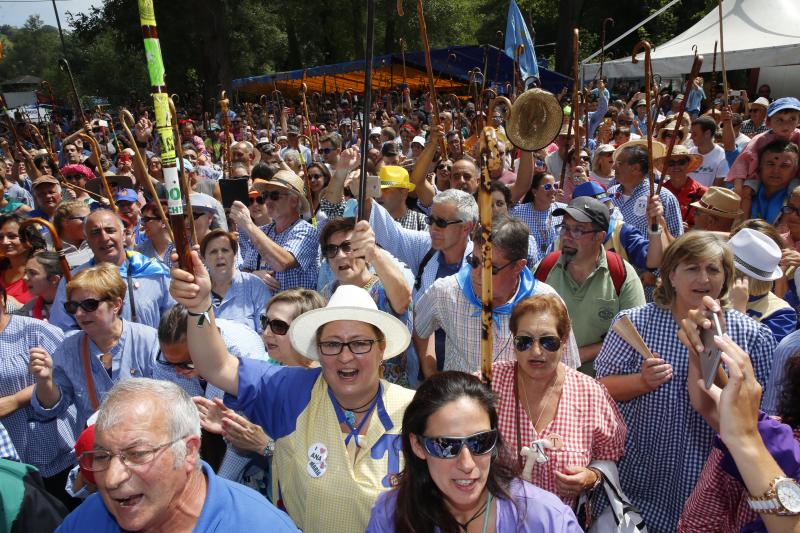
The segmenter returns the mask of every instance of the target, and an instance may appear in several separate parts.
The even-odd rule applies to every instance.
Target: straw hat
[[[399,166],[386,165],[381,168],[379,172],[379,177],[381,184],[381,189],[396,188],[401,188],[406,189],[410,192],[415,190],[415,184],[410,182],[408,171],[404,168]]]
[[[303,179],[293,172],[285,169],[277,172],[268,180],[257,179],[253,184],[253,189],[260,193],[268,190],[281,189],[286,190],[297,195],[300,200],[303,214],[311,210],[306,197]]]
[[[729,219],[734,219],[742,215],[743,211],[740,209],[741,197],[729,188],[711,186],[706,192],[699,201],[688,204],[697,210],[719,217]]]
[[[703,164],[703,156],[698,154],[690,154],[688,149],[683,145],[676,144],[673,149],[673,153],[671,155],[670,160],[675,160],[683,158],[687,158],[690,160],[686,171],[688,173],[694,172]],[[660,172],[666,172],[666,153],[664,157],[660,157],[654,161],[654,165]]]
[[[384,360],[402,353],[408,346],[411,339],[410,332],[405,324],[393,316],[378,309],[374,300],[365,289],[352,285],[340,285],[332,295],[326,307],[312,310],[302,314],[292,322],[288,334],[292,345],[298,353],[310,359],[318,361],[320,357],[317,350],[317,331],[324,325],[330,322],[341,320],[359,321],[371,324],[378,328],[384,335],[386,344],[383,355]]]
[[[641,146],[646,152],[647,148],[647,139],[645,138],[638,139],[629,141],[619,146],[614,152],[613,159],[616,162],[618,155],[627,148],[634,146]],[[652,153],[654,160],[666,156],[666,146],[663,144],[653,139],[652,144]]]
[[[783,276],[783,272],[779,265],[782,255],[780,247],[768,236],[758,231],[746,227],[734,235],[728,242],[734,256],[734,262],[736,269],[749,276],[762,281],[771,281],[779,279]]]

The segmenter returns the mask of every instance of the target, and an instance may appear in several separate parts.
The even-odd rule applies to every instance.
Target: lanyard
[[[345,438],[345,445],[349,444],[350,440],[354,439],[356,446],[360,448],[359,435],[360,431],[375,409],[379,401],[382,401],[383,386],[379,383],[379,389],[375,397],[366,411],[362,420],[355,428],[347,414],[352,412],[346,412],[340,405],[334,396],[330,388],[328,388],[328,392],[340,423],[345,423],[351,430]]]

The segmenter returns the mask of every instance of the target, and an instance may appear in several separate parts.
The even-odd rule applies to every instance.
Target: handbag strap
[[[92,373],[91,369],[88,345],[88,335],[83,333],[81,349],[81,354],[83,370],[86,383],[87,391],[93,411],[97,411],[99,405]]]

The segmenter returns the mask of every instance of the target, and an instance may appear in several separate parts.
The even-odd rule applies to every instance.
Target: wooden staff
[[[60,266],[66,283],[72,280],[71,272],[62,241],[53,224],[42,218],[34,217],[32,218],[28,218],[21,222],[19,226],[19,233],[22,234],[24,229],[29,226],[40,225],[47,229],[51,236],[55,250],[58,254]]]
[[[220,94],[219,102],[224,137],[222,146],[223,178],[230,178],[232,175],[232,160],[230,135],[230,121],[228,116],[229,102],[226,96],[226,91],[222,90]]]
[[[60,117],[56,107],[56,103],[53,92],[52,87],[46,80],[42,80],[41,84],[48,92],[49,97],[51,101],[51,111],[50,122],[53,123],[53,122],[60,127]],[[50,129],[48,126],[48,138],[52,147],[55,151],[55,142],[52,138],[50,134]],[[57,131],[53,132],[57,135]]]
[[[649,197],[655,196],[655,189],[652,148],[653,124],[653,114],[651,104],[651,100],[652,96],[651,91],[652,76],[651,53],[651,46],[648,41],[644,40],[636,44],[632,53],[632,63],[638,63],[637,54],[644,49],[645,57],[644,69],[645,71],[645,93],[647,116],[647,131],[646,135],[648,156],[648,165]],[[651,228],[654,232],[658,230],[658,221],[654,218],[651,222]]]
[[[404,39],[400,37],[399,41],[401,53],[402,67],[402,81],[404,88],[407,87],[406,66],[405,59],[405,55],[406,43]],[[402,1],[400,0],[399,4],[400,8],[400,11],[402,11]]]
[[[568,121],[567,130],[567,136],[564,159],[561,170],[559,182],[559,189],[563,190],[566,177],[566,171],[569,164],[568,157],[568,145],[574,132],[575,136],[574,142],[575,150],[579,155],[579,141],[580,143],[578,116],[579,118],[578,107],[578,81],[579,49],[580,45],[578,28],[573,28],[573,86],[571,102],[571,115]],[[573,131],[573,122],[575,127]]]
[[[176,167],[175,139],[170,122],[169,98],[165,80],[165,73],[158,35],[153,3],[153,0],[138,0],[139,11],[152,94],[154,105],[157,131],[159,135],[164,182],[167,189],[168,208],[170,217],[170,224],[174,237],[174,243],[179,259],[179,264],[182,269],[193,272],[189,244],[185,231],[183,197],[188,197],[189,191],[185,190],[182,195],[178,171]]]
[[[139,168],[140,172],[144,177],[143,179],[149,193],[153,199],[157,211],[168,232],[170,240],[174,242],[174,238],[170,224],[166,214],[160,201],[156,190],[152,182],[152,178],[149,173],[149,170],[144,160],[135,138],[130,129],[128,122],[135,127],[135,119],[127,109],[121,108],[119,117],[120,123],[130,142],[135,155],[135,161]]]
[[[716,80],[716,62],[718,45],[718,41],[715,41],[714,45],[714,49],[712,59],[712,76],[711,78],[712,90],[715,90]]]
[[[613,27],[615,24],[614,18],[608,17],[602,22],[601,35],[601,51],[599,72],[598,76],[601,80],[603,76],[603,67],[605,59],[606,32],[607,24],[610,23]]]
[[[72,94],[75,101],[75,106],[74,110],[79,124],[82,124],[85,120],[85,116],[72,73],[69,63],[66,58],[62,57],[59,61],[59,66],[62,71],[66,73],[69,79]]]
[[[513,77],[512,89],[509,95],[512,102],[516,98],[518,90],[520,78],[519,66],[520,62],[520,58],[523,53],[525,48],[524,44],[519,44],[516,49],[515,52],[514,68]]]
[[[303,110],[303,115],[305,124],[304,131],[305,129],[305,134],[309,140],[311,152],[312,152],[312,163],[314,154],[318,151],[318,143],[314,142],[317,135],[312,132],[308,106],[306,95],[307,89],[307,85],[302,82],[300,92]],[[307,162],[306,165],[311,164],[311,162]]]
[[[184,158],[182,145],[180,141],[180,134],[178,126],[176,109],[171,96],[168,100],[170,115],[170,120],[174,138],[178,140],[176,144],[176,148],[178,164],[180,185],[182,190],[186,191],[185,198],[186,209],[189,215],[187,218],[190,227],[192,242],[199,245],[194,220],[192,213],[192,206],[190,197],[192,189],[187,178],[184,165]]]
[[[660,194],[662,187],[666,180],[666,172],[669,167],[668,163],[676,143],[677,131],[681,128],[687,102],[695,80],[699,75],[703,60],[703,55],[698,55],[695,50],[695,55],[689,76],[687,80],[686,86],[681,104],[667,149],[665,161],[665,166],[662,170],[662,178],[659,183],[656,194]]]
[[[362,147],[360,163],[359,198],[357,209],[357,221],[363,220],[365,215],[366,193],[368,177],[367,172],[369,129],[369,118],[371,111],[373,72],[374,25],[374,0],[367,0],[367,16],[365,54],[364,108],[362,118],[362,128],[361,137]],[[398,8],[402,11],[402,0],[398,0]],[[310,187],[306,184],[306,194],[310,195]],[[310,200],[309,205],[313,206]]]
[[[726,107],[728,104],[728,86],[725,59],[724,46],[723,23],[722,0],[718,0],[719,28],[720,39],[719,37],[720,51],[721,67],[723,83],[723,102]]]
[[[107,197],[114,212],[118,214],[119,211],[115,201],[100,161],[101,156],[98,143],[93,137],[82,132],[78,133],[78,135],[85,143],[89,145],[93,154],[96,163],[96,167]]]

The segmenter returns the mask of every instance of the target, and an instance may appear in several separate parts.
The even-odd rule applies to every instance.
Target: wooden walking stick
[[[175,247],[179,258],[179,264],[182,270],[193,272],[190,254],[190,247],[185,231],[183,197],[188,197],[189,191],[182,191],[176,164],[175,139],[170,122],[169,98],[165,80],[165,72],[158,35],[153,0],[138,0],[141,27],[155,112],[156,128],[159,135],[164,182],[167,189],[168,208]],[[191,211],[187,214],[191,217]]]
[[[66,73],[70,82],[71,91],[75,101],[75,105],[74,109],[78,123],[82,125],[86,119],[79,95],[78,94],[74,79],[69,63],[66,58],[61,58],[59,61],[59,66],[62,71]]]
[[[721,67],[723,83],[723,102],[726,107],[728,104],[728,86],[725,59],[724,44],[723,23],[722,0],[718,0],[719,28],[720,39],[719,37],[720,51]]]
[[[601,51],[599,72],[598,76],[600,80],[603,78],[603,67],[605,59],[606,32],[607,24],[610,23],[613,27],[615,24],[614,18],[608,17],[602,22],[601,35]]]
[[[222,145],[222,156],[223,178],[230,178],[232,175],[232,160],[230,135],[230,120],[228,115],[229,107],[229,102],[226,95],[226,91],[222,90],[220,94],[219,104],[224,137]]]
[[[651,105],[652,94],[651,93],[652,74],[651,53],[651,46],[648,41],[644,40],[636,44],[632,53],[632,63],[638,63],[637,54],[644,49],[645,57],[644,67],[645,73],[645,94],[647,114],[647,130],[646,137],[647,143],[648,163],[649,197],[654,196],[655,190],[652,146],[652,139],[654,127],[653,122],[653,111]],[[651,221],[651,228],[653,232],[658,231],[658,222],[656,218]]]
[[[100,162],[101,155],[97,141],[91,136],[81,132],[77,135],[81,139],[90,147],[97,165],[96,167],[105,192],[107,197],[114,212],[118,214],[119,212],[104,171]]]
[[[564,160],[561,170],[559,182],[559,190],[563,190],[566,176],[566,172],[569,162],[567,161],[568,147],[572,134],[576,134],[574,143],[576,152],[579,153],[579,141],[580,143],[578,116],[579,118],[578,107],[578,87],[579,81],[578,77],[579,49],[580,45],[578,28],[573,28],[573,84],[571,108],[571,115],[568,122],[566,143]],[[573,122],[574,121],[575,128],[573,131]]]
[[[362,145],[360,165],[359,196],[357,211],[357,221],[363,220],[368,177],[367,170],[369,131],[369,119],[371,112],[372,96],[373,55],[374,33],[374,0],[367,0],[367,18],[365,52],[364,108],[362,116],[363,120],[362,125],[361,139]],[[306,186],[306,194],[310,196],[310,188]],[[402,0],[398,0],[398,8],[402,10],[401,4]]]
[[[22,234],[24,229],[29,226],[36,225],[41,225],[47,229],[51,236],[55,250],[58,254],[60,266],[65,280],[67,282],[71,281],[71,272],[64,248],[63,243],[54,226],[51,222],[41,218],[34,217],[23,220],[19,227],[19,234]]]

